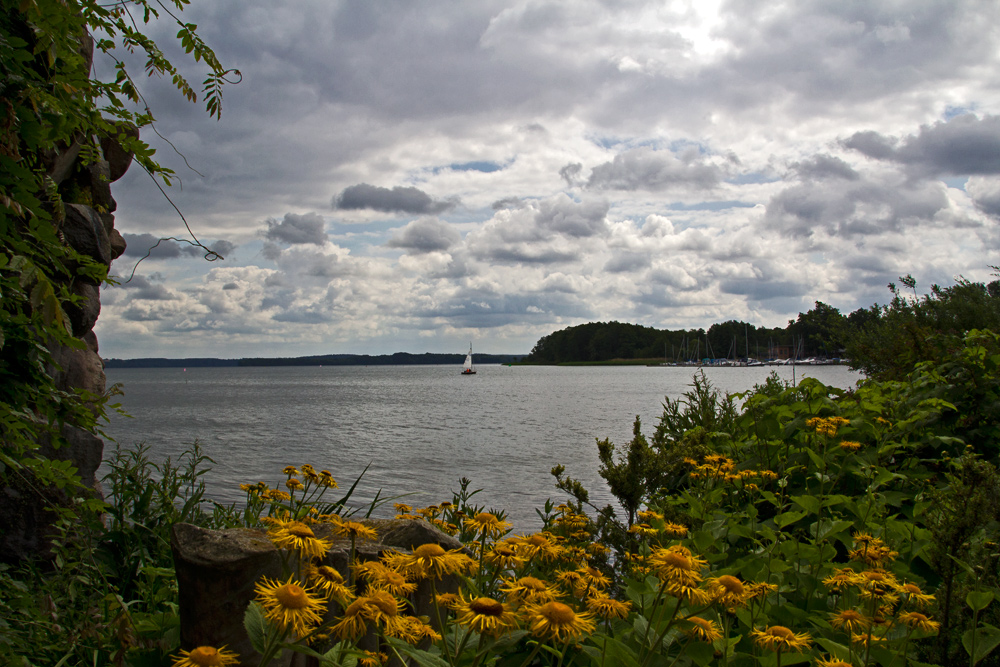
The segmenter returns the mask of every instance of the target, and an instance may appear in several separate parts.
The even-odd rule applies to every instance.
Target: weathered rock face
[[[263,532],[244,529],[216,531],[185,524],[173,526],[172,547],[180,597],[180,631],[182,648],[189,650],[201,645],[226,646],[240,655],[240,665],[256,667],[261,656],[253,650],[243,625],[244,612],[253,599],[255,583],[263,576],[282,580],[281,556]],[[422,520],[365,520],[366,524],[375,529],[379,536],[377,541],[358,540],[354,557],[359,561],[377,560],[389,551],[405,552],[424,544],[435,543],[448,550],[462,548],[459,541]],[[318,537],[333,539],[334,544],[321,563],[335,568],[347,579],[350,554],[350,541],[332,536],[329,526],[314,526]],[[429,585],[425,581],[412,597],[416,615],[434,617]],[[452,577],[438,584],[438,592],[457,591],[458,581]],[[300,665],[299,657],[286,655],[283,664]],[[329,619],[338,610],[329,610]]]
[[[81,137],[62,150],[41,156],[50,178],[59,188],[64,200],[65,217],[56,223],[62,237],[73,249],[107,266],[125,251],[125,241],[114,227],[115,202],[111,194],[111,183],[123,176],[133,156],[122,148],[115,137]],[[80,297],[80,302],[67,308],[73,335],[85,343],[82,349],[61,348],[52,350],[54,365],[50,370],[60,391],[84,389],[98,396],[106,390],[106,380],[93,329],[100,313],[100,286],[91,280],[74,276],[68,285],[71,292]],[[0,488],[0,561],[14,561],[47,553],[49,524],[52,514],[44,509],[48,502],[66,502],[62,494],[45,491],[42,498],[31,484],[15,485]],[[71,461],[86,485],[100,493],[95,475],[103,455],[103,441],[93,434],[68,426],[62,430],[68,444],[58,449],[43,443],[42,453],[48,457]],[[105,158],[84,165],[80,159],[81,149],[87,142],[99,146]],[[129,136],[138,137],[136,127],[120,127],[119,131]],[[93,41],[88,37],[82,46],[84,55],[93,50]]]

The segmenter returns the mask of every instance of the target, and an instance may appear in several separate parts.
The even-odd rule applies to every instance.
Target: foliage
[[[110,137],[118,141],[146,171],[169,184],[171,172],[154,162],[152,148],[124,131],[126,126],[145,127],[153,120],[120,53],[144,53],[147,76],[169,76],[181,94],[192,102],[198,98],[193,87],[138,26],[164,16],[177,23],[177,37],[185,51],[209,70],[201,91],[210,116],[221,113],[221,87],[230,74],[197,35],[194,25],[182,22],[173,12],[182,10],[187,0],[164,3],[141,0],[103,5],[87,0],[40,0],[6,4],[0,17],[0,298],[0,474],[12,484],[64,485],[73,483],[73,474],[58,463],[31,455],[42,441],[60,447],[65,423],[95,433],[109,398],[59,389],[53,375],[59,370],[51,352],[61,347],[82,348],[84,344],[73,336],[65,310],[80,299],[72,294],[75,281],[99,284],[107,276],[107,267],[77,253],[63,241],[60,230],[64,217],[64,203],[87,198],[80,182],[66,174],[59,156],[75,156],[86,166],[98,156],[100,139]],[[115,63],[113,79],[104,80],[91,75],[91,58],[94,51]]]

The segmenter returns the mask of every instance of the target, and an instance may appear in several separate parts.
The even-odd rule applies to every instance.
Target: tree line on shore
[[[596,362],[617,359],[663,359],[668,362],[720,358],[760,360],[817,357],[850,359],[853,367],[870,373],[928,356],[930,332],[959,332],[977,328],[997,330],[1000,325],[1000,281],[974,282],[963,279],[948,287],[933,285],[927,294],[918,296],[915,279],[908,275],[899,279],[906,292],[892,282],[888,286],[892,297],[888,304],[858,309],[845,316],[833,306],[817,301],[812,309],[789,321],[787,326],[770,328],[735,320],[713,324],[707,329],[667,330],[615,321],[589,323],[566,328],[541,337],[525,361],[537,363]]]

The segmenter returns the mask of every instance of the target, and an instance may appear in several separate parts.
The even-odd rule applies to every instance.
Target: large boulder
[[[256,667],[260,657],[252,648],[243,625],[244,612],[253,599],[255,583],[263,576],[283,580],[280,554],[263,532],[249,529],[209,530],[186,524],[176,524],[173,529],[172,545],[180,597],[180,629],[182,648],[189,650],[201,645],[226,646],[240,655],[240,664]],[[463,547],[459,541],[422,520],[364,520],[378,535],[377,541],[356,540],[354,557],[358,561],[376,560],[391,551],[407,552],[422,544],[435,543],[449,550]],[[333,545],[321,563],[336,568],[347,580],[351,546],[350,540],[332,535],[329,525],[321,524],[314,527],[318,537],[332,539]],[[417,615],[434,617],[429,583],[423,581],[412,599]],[[438,592],[457,591],[458,578],[450,577],[437,586]],[[282,664],[298,665],[302,660],[286,655]],[[340,610],[330,609],[327,618],[335,616]]]

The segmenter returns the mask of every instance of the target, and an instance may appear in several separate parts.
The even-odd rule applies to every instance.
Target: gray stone
[[[112,182],[119,180],[127,171],[133,160],[133,154],[124,149],[116,136],[105,136],[100,139],[101,147],[105,157],[109,164],[109,175]],[[136,126],[126,123],[118,123],[116,127],[119,133],[128,137],[139,138],[139,132]]]
[[[74,284],[71,289],[74,295],[80,298],[79,302],[75,304],[67,304],[65,308],[66,313],[70,320],[74,336],[80,337],[93,329],[101,310],[100,288],[88,282],[79,281]]]
[[[125,253],[127,246],[126,242],[117,229],[112,228],[109,237],[112,260],[116,259]]]
[[[101,213],[113,213],[116,209],[116,203],[112,196],[111,190],[110,167],[107,161],[102,160],[91,163],[86,167],[91,195],[92,206]]]
[[[101,218],[95,209],[85,205],[77,204],[65,204],[65,210],[66,214],[62,229],[66,242],[77,251],[92,258],[97,261],[110,266],[111,258],[110,240]]]
[[[226,646],[240,655],[240,665],[256,666],[261,658],[253,649],[243,625],[245,610],[254,597],[255,584],[261,577],[280,578],[282,573],[281,557],[278,551],[262,532],[247,529],[209,530],[188,524],[176,524],[173,528],[171,542],[179,590],[180,632],[182,647],[189,650],[201,645]]]

